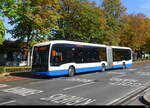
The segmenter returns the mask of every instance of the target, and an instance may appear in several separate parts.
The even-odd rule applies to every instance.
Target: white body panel
[[[71,41],[59,40],[55,40],[57,41],[52,41],[41,43],[34,45],[35,46],[41,46],[50,45],[49,52],[48,68],[49,72],[57,72],[61,70],[62,71],[66,74],[70,66],[73,66],[77,72],[82,72],[87,70],[91,71],[89,70],[101,70],[102,64],[104,64],[108,69],[111,68],[118,68],[122,67],[123,63],[127,64],[128,66],[131,65],[132,65],[132,57],[131,60],[125,61],[126,60],[120,61],[115,61],[114,63],[113,59],[112,54],[108,54],[108,53],[112,53],[112,48],[123,49],[128,49],[132,51],[131,48],[125,47],[113,46],[109,46],[97,44],[88,43],[76,42]],[[71,44],[75,44],[80,46],[81,45],[85,45],[99,47],[105,47],[107,52],[107,61],[96,62],[92,63],[73,63],[75,62],[70,63],[66,63],[59,66],[50,66],[50,62],[51,52],[50,54],[53,44],[57,44],[55,43],[60,43],[64,44],[62,43]],[[107,50],[108,48],[109,50],[109,51]],[[32,54],[33,56],[33,51]]]

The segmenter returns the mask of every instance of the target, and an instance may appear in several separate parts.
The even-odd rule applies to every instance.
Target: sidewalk
[[[17,80],[31,79],[48,79],[52,78],[48,76],[44,76],[40,75],[42,76],[37,75],[33,75],[32,72],[12,72],[14,73],[9,73],[3,74],[5,75],[0,74],[0,82],[10,81]]]
[[[11,81],[17,80],[21,80],[25,79],[36,78],[30,73],[32,72],[14,72],[12,73],[6,73],[0,74],[0,82]]]
[[[27,77],[22,77],[24,76],[20,77],[22,76],[13,76],[8,73],[4,74],[0,74],[0,82],[9,81],[18,80],[27,79]]]

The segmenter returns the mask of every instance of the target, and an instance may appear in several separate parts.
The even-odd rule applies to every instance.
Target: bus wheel
[[[102,68],[101,70],[103,73],[106,69],[106,68],[105,64],[102,64]]]
[[[69,74],[69,78],[70,77],[74,76],[75,72],[75,68],[72,66],[70,66],[68,70]]]
[[[126,69],[126,66],[124,61],[123,66],[123,67],[121,68]]]

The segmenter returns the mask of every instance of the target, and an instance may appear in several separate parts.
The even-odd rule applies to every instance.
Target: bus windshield
[[[33,56],[33,60],[32,64],[33,68],[40,68],[44,69],[42,68],[48,69],[48,61],[49,49],[49,45],[45,46],[36,46],[34,47]]]

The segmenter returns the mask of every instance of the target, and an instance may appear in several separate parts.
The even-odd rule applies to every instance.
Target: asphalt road
[[[146,64],[135,65],[130,68],[126,69],[108,70],[104,72],[92,72],[84,74],[75,75],[74,77],[61,76],[61,77],[50,78],[36,77],[27,79],[5,82],[0,82],[0,105],[111,105],[116,102],[130,95],[150,83],[150,63],[144,63]]]

